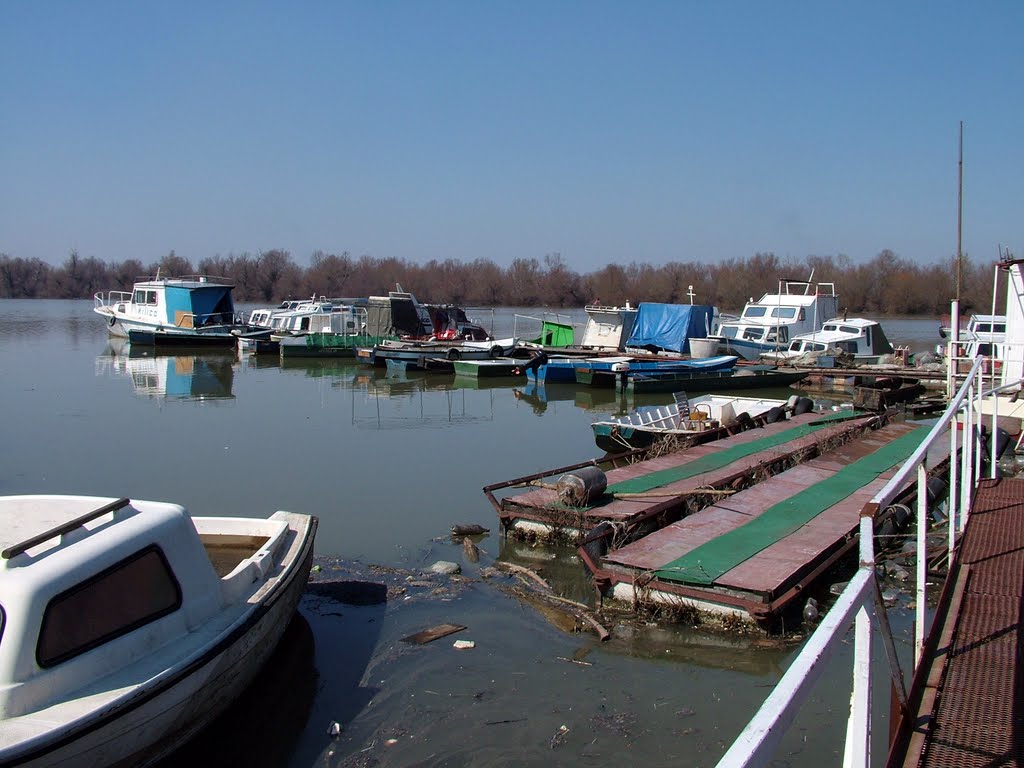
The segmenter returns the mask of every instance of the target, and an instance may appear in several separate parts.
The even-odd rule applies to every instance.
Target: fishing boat
[[[758,300],[748,302],[738,320],[722,322],[718,333],[708,335],[718,340],[720,351],[725,354],[736,354],[748,360],[757,360],[762,353],[785,350],[796,335],[817,332],[826,320],[838,316],[838,300],[833,283],[820,283],[787,279],[781,279],[776,293],[766,293]]]
[[[647,448],[657,442],[670,439],[675,441],[679,447],[710,441],[722,436],[783,419],[790,413],[805,413],[813,409],[813,401],[795,396],[788,400],[708,394],[688,399],[686,392],[676,392],[672,403],[658,406],[643,406],[624,416],[595,421],[591,425],[597,446],[608,453]]]
[[[0,497],[3,538],[0,556],[0,603],[3,607],[3,635],[0,641],[0,764],[26,766],[150,765],[186,741],[221,713],[260,672],[294,613],[310,571],[317,518],[279,511],[267,519],[190,516],[182,506],[162,502],[80,496],[39,495]]]
[[[94,295],[94,311],[105,319],[110,336],[127,338],[134,344],[193,346],[235,346],[237,333],[248,329],[236,314],[232,296],[233,285],[225,279],[202,275],[173,278],[165,278],[158,276],[137,279],[131,292],[119,291],[99,292]]]
[[[789,363],[806,355],[815,356],[827,355],[830,351],[839,354],[849,356],[857,363],[878,363],[881,357],[893,354],[894,349],[878,322],[862,318],[837,318],[825,322],[820,331],[797,335],[791,339],[788,347],[784,350],[761,353],[761,359],[772,362],[785,362]]]
[[[693,392],[707,392],[784,387],[797,383],[809,375],[808,371],[789,368],[779,368],[768,365],[748,365],[722,371],[674,372],[629,372],[625,377],[615,377],[615,386],[617,390],[635,394],[670,393],[682,390]]]

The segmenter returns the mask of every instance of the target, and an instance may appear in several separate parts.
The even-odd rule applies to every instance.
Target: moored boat
[[[879,322],[864,318],[835,318],[825,322],[819,331],[794,336],[785,350],[762,353],[761,358],[773,362],[791,362],[801,357],[828,355],[829,351],[850,357],[857,363],[878,363],[881,357],[892,354],[894,350]]]
[[[0,650],[0,765],[148,765],[170,752],[215,718],[261,670],[293,614],[309,575],[317,518],[281,511],[267,519],[192,517],[181,506],[161,502],[77,496],[0,496],[3,543],[0,555],[0,598],[4,619]]]
[[[788,400],[707,394],[690,399],[685,392],[678,392],[670,405],[643,406],[626,415],[593,422],[591,426],[598,447],[610,453],[646,448],[662,440],[673,439],[681,446],[710,441],[719,437],[766,423],[773,423],[785,418],[787,413],[803,413],[813,409],[813,402],[806,398],[793,397]]]
[[[699,372],[639,372],[627,374],[624,378],[616,377],[616,388],[633,394],[652,393],[670,393],[682,390],[693,392],[705,392],[783,387],[797,383],[809,375],[807,370],[755,365],[721,371]]]
[[[838,317],[838,300],[833,283],[781,279],[776,293],[766,293],[757,301],[748,302],[738,320],[722,322],[718,333],[708,335],[718,340],[721,353],[740,355],[748,360],[757,360],[762,353],[785,350],[794,336],[819,330],[826,319]]]
[[[235,346],[237,333],[248,328],[236,314],[232,295],[233,285],[224,279],[201,275],[176,278],[166,278],[158,276],[137,279],[131,292],[119,291],[99,292],[94,295],[94,311],[106,320],[109,335],[126,338],[136,344],[167,346]]]
[[[608,376],[619,375],[627,371],[634,372],[678,372],[717,371],[731,369],[739,359],[734,355],[722,355],[706,358],[611,356],[580,358],[553,355],[547,357],[541,364],[525,367],[528,377],[542,381],[569,381],[583,382],[588,375],[601,374]],[[581,371],[585,374],[580,376]]]

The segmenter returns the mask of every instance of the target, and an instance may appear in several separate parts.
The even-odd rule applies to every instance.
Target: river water
[[[588,424],[638,404],[572,387],[549,388],[542,398],[524,385],[464,385],[449,374],[391,376],[345,361],[281,362],[222,354],[145,356],[111,340],[89,302],[2,300],[0,312],[4,436],[0,443],[0,493],[71,493],[174,501],[198,515],[265,516],[280,508],[318,515],[316,588],[311,588],[271,665],[235,708],[167,765],[206,764],[277,766],[507,766],[643,764],[650,766],[713,766],[788,666],[801,640],[730,636],[691,628],[613,619],[611,641],[572,631],[512,593],[516,578],[489,570],[495,560],[535,565],[563,596],[593,604],[594,597],[573,551],[501,540],[495,512],[480,490],[485,485],[598,456]],[[813,700],[784,739],[777,765],[816,766],[839,763],[850,687],[848,659],[826,672]],[[938,320],[883,320],[889,339],[923,352],[938,343]],[[474,564],[448,534],[453,523],[477,523],[491,529]],[[423,629],[451,621],[467,629],[424,646],[401,641]],[[493,317],[495,335],[527,331],[530,322],[503,308]],[[462,578],[425,580],[420,573],[439,559],[462,564]],[[910,629],[897,610],[895,624],[905,651]],[[474,640],[473,650],[455,650],[454,639]]]

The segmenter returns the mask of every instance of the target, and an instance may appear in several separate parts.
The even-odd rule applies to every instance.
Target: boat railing
[[[132,292],[120,291],[110,291],[106,293],[101,291],[94,294],[94,307],[108,307],[122,303],[129,303],[132,296]]]
[[[981,469],[981,450],[976,450],[974,437],[980,425],[981,399],[991,393],[983,391],[981,360],[976,360],[951,402],[915,452],[860,513],[859,539],[860,557],[859,568],[763,704],[718,763],[719,768],[769,765],[786,731],[805,704],[809,703],[814,686],[826,667],[846,649],[848,630],[854,625],[853,680],[843,765],[870,767],[872,731],[877,730],[872,723],[872,700],[874,693],[872,671],[873,632],[880,637],[888,664],[888,678],[900,710],[908,712],[907,678],[900,665],[875,567],[874,526],[877,515],[893,504],[903,489],[916,479],[916,617],[912,676],[921,662],[927,634],[927,533],[931,513],[927,483],[935,449],[948,439],[950,451],[948,497],[934,500],[934,505],[947,504],[946,516],[947,560],[952,563],[958,538],[964,529]],[[989,469],[995,476],[995,440],[990,440],[993,454]],[[993,425],[997,417],[997,407],[993,398]]]

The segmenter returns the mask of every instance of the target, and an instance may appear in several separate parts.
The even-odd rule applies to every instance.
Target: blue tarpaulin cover
[[[684,353],[689,353],[689,338],[707,338],[714,311],[714,307],[703,305],[688,305],[653,303],[640,303],[632,334],[625,345],[629,347],[656,347],[663,350]]]

